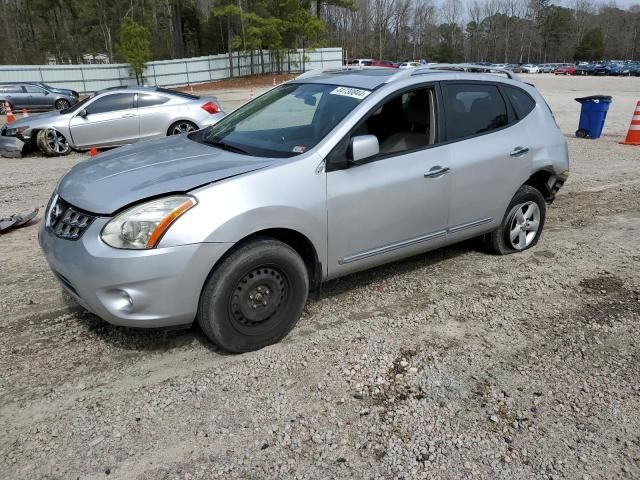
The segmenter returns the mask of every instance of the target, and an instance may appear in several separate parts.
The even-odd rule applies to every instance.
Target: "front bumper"
[[[75,241],[58,238],[42,223],[39,232],[39,242],[47,261],[61,285],[83,307],[112,324],[133,327],[154,328],[187,325],[194,321],[197,311],[200,294],[209,273],[217,261],[232,245],[227,243],[203,243],[136,251],[115,249],[103,243],[98,235],[109,218],[99,217],[89,226],[80,239]]]

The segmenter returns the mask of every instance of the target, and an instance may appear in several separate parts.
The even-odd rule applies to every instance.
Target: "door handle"
[[[135,114],[129,113],[130,114],[126,114],[121,117],[122,118],[128,118],[135,117]]]
[[[529,148],[528,147],[524,147],[518,146],[511,151],[510,156],[514,157],[518,157],[523,155],[529,152]]]
[[[434,167],[429,170],[429,171],[424,173],[424,177],[427,178],[434,178],[439,177],[445,174],[450,170],[449,167],[434,166]]]

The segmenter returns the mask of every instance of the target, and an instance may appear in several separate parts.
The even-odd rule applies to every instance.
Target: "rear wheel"
[[[576,137],[581,138],[586,138],[587,136],[587,131],[583,129],[580,129],[575,132]]]
[[[8,102],[4,101],[0,101],[0,115],[6,115],[6,109],[5,107],[7,103],[11,109],[12,110],[13,110],[13,106]]]
[[[70,105],[71,105],[69,101],[64,99],[60,99],[55,102],[55,108],[58,110],[62,110],[70,107]]]
[[[172,124],[169,128],[167,135],[178,135],[189,132],[197,130],[198,128],[196,124],[190,121],[182,120],[184,121],[178,121]]]
[[[61,133],[54,129],[50,128],[46,128],[39,131],[37,135],[36,142],[38,147],[43,154],[47,156],[62,156],[67,155],[71,152],[71,148],[66,139]]]
[[[500,227],[484,236],[484,242],[490,252],[501,255],[523,251],[532,247],[538,242],[544,226],[546,211],[546,206],[544,198],[538,189],[524,184],[516,193],[508,207]]]
[[[303,260],[295,250],[280,241],[266,238],[248,243],[232,253],[212,272],[202,292],[197,317],[198,322],[205,334],[214,342],[226,350],[237,353],[253,351],[278,342],[290,332],[301,316],[308,293],[309,285],[308,274]]]

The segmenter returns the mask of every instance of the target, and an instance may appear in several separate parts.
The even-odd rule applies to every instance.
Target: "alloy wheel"
[[[540,224],[540,209],[537,203],[531,201],[515,206],[510,224],[509,231],[509,238],[511,246],[517,250],[523,250],[530,246],[536,237]]]
[[[56,131],[51,129],[46,136],[46,142],[53,152],[60,154],[61,153],[68,149],[68,144],[65,137],[60,133]]]
[[[178,135],[196,130],[196,128],[192,123],[188,122],[180,122],[176,124],[175,124],[172,130],[171,134],[174,135]]]

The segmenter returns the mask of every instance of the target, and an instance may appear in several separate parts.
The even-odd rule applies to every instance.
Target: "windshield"
[[[292,83],[280,86],[252,101],[230,114],[206,131],[203,136],[193,138],[220,148],[262,157],[276,157],[285,158],[303,153],[316,145],[349,113],[371,92],[367,90],[333,85]]]
[[[89,101],[94,98],[97,94],[98,93],[94,93],[68,108],[60,110],[60,114],[74,113],[78,111],[83,108],[87,103]]]

